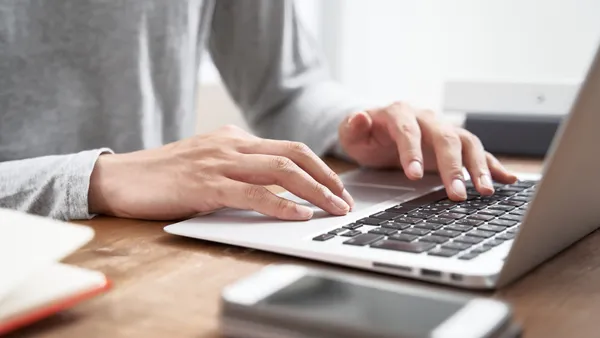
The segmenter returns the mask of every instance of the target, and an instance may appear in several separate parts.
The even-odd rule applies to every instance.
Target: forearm
[[[13,209],[63,220],[86,219],[92,217],[88,210],[88,195],[90,176],[94,168],[95,163],[99,155],[104,152],[112,152],[108,149],[96,149],[68,155],[48,156],[30,159],[4,162],[0,163],[0,207]]]

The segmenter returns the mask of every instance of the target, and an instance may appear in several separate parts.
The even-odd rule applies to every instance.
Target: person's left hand
[[[506,170],[494,156],[485,151],[479,139],[467,130],[447,124],[436,118],[435,113],[429,110],[418,110],[404,103],[397,102],[389,106],[351,114],[343,121],[339,128],[340,145],[346,154],[363,166],[379,168],[401,167],[409,179],[416,180],[421,179],[425,171],[435,171],[439,173],[448,195],[452,200],[464,200],[467,196],[464,182],[463,167],[467,169],[477,191],[484,195],[491,195],[494,191],[492,180],[507,184],[516,182],[517,178]]]

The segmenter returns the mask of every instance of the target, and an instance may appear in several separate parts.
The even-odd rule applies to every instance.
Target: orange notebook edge
[[[107,278],[105,277],[103,285],[74,294],[70,296],[42,306],[30,312],[19,315],[4,322],[0,322],[0,336],[31,324],[45,318],[74,306],[81,302],[94,297],[109,290],[112,286],[112,282]]]

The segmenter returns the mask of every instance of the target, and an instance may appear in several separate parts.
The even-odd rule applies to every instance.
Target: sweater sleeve
[[[338,126],[349,113],[372,106],[348,93],[330,78],[327,67],[316,43],[305,30],[298,18],[292,0],[272,1],[268,0],[256,1],[222,0],[216,2],[209,44],[211,55],[230,94],[240,108],[253,131],[263,138],[284,139],[303,142],[319,155],[327,153],[339,154],[339,146],[336,151]]]
[[[12,209],[62,220],[87,219],[94,217],[88,211],[88,192],[91,174],[99,155],[103,153],[113,153],[110,149],[104,149],[89,150],[74,154],[50,156],[4,162],[0,162],[0,208]]]

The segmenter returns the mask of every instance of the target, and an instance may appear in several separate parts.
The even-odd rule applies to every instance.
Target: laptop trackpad
[[[359,211],[380,203],[405,195],[414,191],[413,189],[407,188],[401,188],[395,187],[391,188],[367,186],[362,186],[346,185],[346,188],[353,198],[355,202],[355,207],[352,212]],[[288,193],[286,193],[282,196],[300,204],[312,207],[315,211],[315,216],[323,211],[308,202]]]

